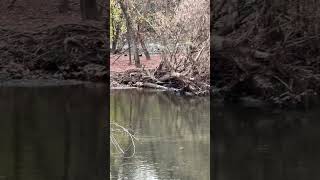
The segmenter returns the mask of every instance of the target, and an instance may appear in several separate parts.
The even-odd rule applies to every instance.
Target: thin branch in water
[[[128,157],[123,157],[126,158],[132,158],[135,154],[135,144],[134,140],[138,141],[138,140],[134,135],[130,133],[128,129],[116,123],[112,123],[110,124],[116,126],[116,128],[112,128],[111,132],[114,132],[116,131],[121,132],[125,132],[129,137],[131,141],[131,145],[128,147],[130,148],[132,144],[133,148],[133,152],[132,155]],[[111,133],[111,137],[110,138],[112,143],[116,148],[119,151],[123,154],[125,154],[125,152],[116,139],[112,133]]]

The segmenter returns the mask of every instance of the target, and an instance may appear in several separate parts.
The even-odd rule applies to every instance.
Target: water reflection
[[[107,116],[106,108],[107,108],[105,89],[96,87],[92,88],[81,86],[66,86],[64,87],[44,87],[38,88],[26,87],[22,88],[16,87],[1,87],[0,90],[0,157],[0,179],[13,180],[70,180],[105,179],[105,159],[106,155],[104,141],[103,121],[105,121]]]
[[[251,109],[238,107],[230,108],[215,107],[213,111],[216,117],[214,133],[215,137],[214,150],[214,160],[215,169],[213,173],[216,180],[228,180],[232,179],[245,180],[311,180],[320,178],[319,166],[320,158],[320,144],[319,146],[320,135],[319,131],[320,125],[319,117],[320,113],[317,109],[311,110],[307,112],[301,111],[283,111],[275,112],[264,110]]]
[[[209,98],[203,98],[194,99],[188,98],[183,98],[159,92],[128,90],[116,90],[111,92],[111,120],[131,129],[139,140],[136,144],[136,155],[132,158],[124,158],[122,155],[115,152],[114,148],[112,148],[111,169],[112,179],[145,180],[163,180],[167,179],[174,180],[206,180],[210,179],[209,174],[209,141]],[[123,135],[117,140],[124,146],[130,146],[130,140]],[[130,152],[131,154],[132,148],[128,148]]]

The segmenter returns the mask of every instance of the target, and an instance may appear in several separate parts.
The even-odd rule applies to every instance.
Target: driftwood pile
[[[72,79],[96,81],[101,81],[105,80],[107,76],[107,72],[105,67],[107,54],[108,53],[106,43],[107,33],[104,28],[91,25],[75,24],[66,24],[34,32],[18,32],[6,29],[0,29],[0,80],[17,79],[36,79],[43,78],[66,79]]]
[[[190,96],[196,95],[200,96],[209,94],[210,88],[209,82],[206,83],[203,79],[199,79],[187,76],[182,73],[171,72],[171,71],[167,69],[165,61],[162,61],[159,66],[155,69],[146,69],[142,68],[129,70],[123,73],[115,73],[111,74],[111,86],[115,86],[126,85],[131,87],[146,88],[157,89],[167,91],[171,91],[177,94],[184,95],[192,95]]]

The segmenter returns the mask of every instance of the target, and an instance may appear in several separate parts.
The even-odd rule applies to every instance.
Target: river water
[[[134,90],[115,90],[111,92],[111,102],[110,107],[111,117],[111,121],[129,129],[129,130],[137,139],[134,147],[127,135],[117,132],[113,132],[116,140],[121,146],[125,154],[123,154],[113,146],[111,148],[111,179],[118,180],[210,180],[210,170],[209,166],[210,150],[210,139],[209,98],[185,98],[161,92],[144,91]],[[133,147],[136,153],[134,154]]]
[[[122,150],[124,154],[112,144],[110,169],[112,179],[117,180],[207,180],[211,177],[217,180],[312,180],[320,178],[319,164],[320,160],[320,132],[320,112],[318,107],[307,110],[283,110],[261,109],[236,105],[220,106],[214,105],[212,110],[214,119],[213,140],[213,152],[210,157],[210,136],[209,98],[196,98],[182,97],[162,92],[139,90],[111,90],[110,109],[110,117],[107,110],[108,106],[106,88],[94,85],[76,84],[53,86],[49,83],[39,87],[26,84],[19,86],[7,84],[0,87],[0,180],[70,180],[105,179],[105,145],[104,122],[110,118],[111,122],[125,127],[137,138],[133,145],[129,137],[121,131],[111,131]],[[210,164],[213,169],[210,176]],[[214,161],[208,162],[211,156]]]
[[[107,110],[108,106],[106,90],[106,87],[89,85],[68,83],[59,85],[55,82],[45,82],[39,87],[39,83],[30,82],[25,83],[10,83],[0,88],[0,180],[86,180],[90,179],[99,180],[105,179],[105,169],[106,151],[104,131],[104,123],[108,118]]]
[[[212,175],[214,179],[219,180],[308,180],[320,179],[319,163],[320,161],[320,131],[320,120],[319,122],[320,112],[318,107],[306,110],[281,110],[261,109],[236,106],[221,107],[215,106],[213,110],[215,119],[214,124],[215,127],[213,131],[214,138],[213,163],[212,161],[213,168]]]
[[[320,159],[320,120],[319,122],[320,112],[318,107],[301,110],[280,110],[265,106],[258,106],[234,104],[224,105],[212,104],[213,122],[209,121],[209,102],[208,98],[191,99],[158,92],[140,91],[114,91],[111,96],[111,117],[113,121],[128,128],[138,139],[135,144],[136,151],[134,156],[130,158],[124,157],[132,155],[132,144],[125,134],[118,136],[118,141],[126,151],[124,156],[113,147],[111,167],[112,178],[118,180],[122,179],[135,180],[208,180],[212,178],[216,180],[307,180],[320,179],[319,163]],[[209,130],[210,122],[213,126],[212,154],[209,153]],[[213,161],[209,164],[210,156]],[[210,164],[212,169],[211,174],[209,168]]]

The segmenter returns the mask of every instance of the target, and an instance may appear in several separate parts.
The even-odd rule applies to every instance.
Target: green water
[[[9,87],[0,87],[0,166],[0,180],[86,180],[90,179],[99,180],[105,179],[105,172],[103,168],[105,165],[106,148],[104,144],[105,138],[103,128],[103,123],[108,119],[105,87],[103,88],[79,85],[75,85],[52,86],[48,83],[41,87],[34,86],[34,84],[26,83],[19,87],[19,84],[12,83]]]
[[[135,90],[115,90],[111,92],[111,102],[110,106],[111,120],[129,129],[135,136],[139,140],[135,142],[135,155],[130,158],[125,158],[132,155],[133,151],[133,147],[129,138],[122,134],[114,135],[125,151],[124,155],[115,150],[114,145],[111,149],[111,171],[112,179],[119,180],[193,180],[206,180],[210,179],[209,161],[210,155],[210,137],[209,102],[209,98],[185,98],[160,92],[143,91]]]
[[[212,172],[214,179],[219,180],[309,180],[320,179],[319,163],[320,161],[320,120],[320,112],[318,106],[308,110],[275,110],[247,108],[235,105],[227,107],[214,107],[215,117],[213,136],[214,136],[213,155],[214,160],[212,164],[214,168]]]

